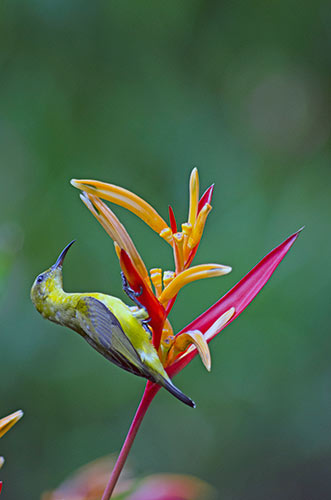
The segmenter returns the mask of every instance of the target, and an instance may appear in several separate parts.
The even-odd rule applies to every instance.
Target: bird
[[[63,290],[63,277],[62,270],[65,257],[69,249],[75,241],[74,239],[63,249],[54,265],[37,276],[31,288],[31,299],[37,311],[46,319],[75,331],[80,335],[98,352],[108,360],[123,369],[134,374],[145,378],[163,387],[181,401],[191,407],[195,408],[195,403],[174,385],[163,366],[156,350],[152,343],[149,329],[146,325],[148,314],[144,308],[130,307],[117,297],[101,293],[68,293]]]

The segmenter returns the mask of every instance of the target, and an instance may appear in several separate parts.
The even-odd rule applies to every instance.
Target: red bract
[[[163,307],[152,292],[150,287],[148,287],[134,266],[130,258],[125,250],[121,249],[120,254],[120,266],[126,277],[129,277],[129,284],[133,291],[139,295],[139,302],[145,307],[149,314],[150,319],[149,323],[153,332],[153,343],[156,349],[159,348],[164,322],[166,318],[166,313]]]
[[[206,204],[210,204],[211,202],[214,188],[214,184],[212,184],[204,193],[201,197],[198,204],[198,214],[204,206]]]
[[[228,292],[218,301],[206,311],[180,331],[178,335],[197,329],[204,333],[225,313],[233,307],[236,310],[229,320],[211,338],[207,339],[208,343],[238,316],[239,316],[261,290],[268,281],[278,266],[292,246],[300,233],[302,229],[300,229],[271,251]],[[168,374],[173,377],[183,369],[198,354],[195,348],[191,352],[183,355],[167,369]],[[150,396],[154,397],[161,387],[148,381],[146,389]]]
[[[303,228],[301,228],[269,253],[246,275],[228,292],[218,301],[206,311],[183,329],[179,334],[192,330],[198,329],[204,333],[221,316],[233,306],[235,310],[233,315],[219,331],[214,336],[219,333],[244,311],[244,310],[262,289],[294,243]],[[194,357],[198,353],[195,351],[182,358],[169,368],[169,374],[173,376],[186,366]],[[213,337],[206,339],[208,343]]]
[[[169,216],[170,226],[173,233],[176,233],[177,231],[177,225],[174,213],[172,208],[169,204],[168,210],[169,208]]]

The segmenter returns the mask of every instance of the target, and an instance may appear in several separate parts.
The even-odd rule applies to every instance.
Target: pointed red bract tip
[[[174,234],[177,232],[177,225],[174,213],[172,208],[169,204],[168,210],[169,208],[169,215],[170,225],[171,229]]]
[[[211,307],[183,329],[180,333],[190,330],[198,329],[204,334],[210,326],[227,311],[234,306],[235,312],[231,318],[217,334],[232,322],[245,309],[261,290],[268,281],[275,270],[291,248],[303,228],[301,228],[282,243],[271,251],[245,276],[228,292],[218,301]],[[188,364],[196,354],[196,350],[176,362],[168,369],[169,376],[173,376]]]
[[[214,184],[212,184],[204,193],[200,199],[198,203],[198,208],[197,212],[199,213],[206,203],[210,204],[211,202],[212,197],[214,188]],[[191,264],[192,263],[198,249],[200,242],[198,242],[198,243],[191,251],[188,257],[185,265],[185,269],[187,269]]]
[[[210,204],[211,202],[214,188],[214,184],[212,184],[204,193],[200,199],[198,203],[198,213],[200,212],[203,207],[206,203]]]

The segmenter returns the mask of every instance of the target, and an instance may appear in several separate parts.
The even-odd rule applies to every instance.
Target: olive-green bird
[[[120,367],[139,376],[144,377],[162,386],[177,398],[191,407],[195,407],[195,403],[174,385],[165,370],[151,341],[150,333],[146,327],[146,318],[147,314],[144,308],[129,307],[118,298],[100,293],[67,293],[63,290],[62,267],[64,259],[74,240],[63,249],[54,265],[41,274],[37,276],[31,290],[31,299],[37,310],[45,318],[61,325],[66,326],[77,332],[96,350],[106,358]]]

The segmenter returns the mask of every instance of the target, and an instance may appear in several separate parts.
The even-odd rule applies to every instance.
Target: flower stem
[[[149,406],[160,387],[159,386],[148,381],[146,385],[145,390],[135,415],[130,427],[123,445],[111,475],[108,483],[101,500],[109,500],[116,485],[127,458],[141,423],[146,413]]]

